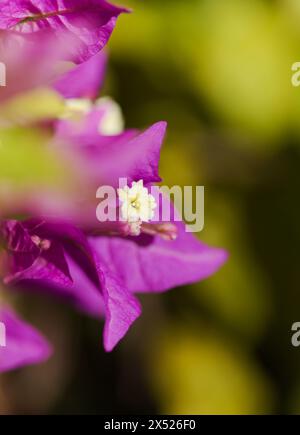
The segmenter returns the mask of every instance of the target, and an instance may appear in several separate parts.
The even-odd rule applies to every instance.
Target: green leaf
[[[53,119],[56,118],[62,114],[64,110],[64,101],[58,93],[50,89],[44,88],[40,88],[29,92],[24,93],[13,98],[1,105],[0,112],[0,125],[11,125],[13,124],[24,125],[49,119]]]

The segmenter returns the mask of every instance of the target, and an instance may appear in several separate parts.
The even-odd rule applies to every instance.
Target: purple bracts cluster
[[[172,288],[205,279],[215,272],[225,262],[227,254],[224,250],[207,246],[186,231],[183,222],[171,222],[177,233],[176,240],[166,240],[157,233],[126,237],[121,231],[111,234],[95,220],[95,209],[90,221],[85,217],[77,220],[34,215],[26,220],[5,220],[1,222],[0,233],[3,247],[1,260],[3,285],[6,292],[19,291],[46,292],[69,302],[82,311],[94,317],[104,318],[104,349],[110,352],[122,338],[141,313],[141,307],[137,297],[138,293],[164,292]],[[92,105],[99,93],[104,75],[107,58],[102,49],[106,43],[115,25],[118,15],[128,10],[114,6],[103,0],[18,0],[1,2],[0,27],[4,32],[5,38],[19,34],[33,45],[32,53],[39,53],[46,41],[57,41],[70,32],[72,38],[67,51],[59,53],[76,64],[72,70],[54,79],[43,73],[38,77],[38,85],[44,82],[66,99],[89,99],[92,107],[82,118],[79,129],[68,119],[51,120],[53,139],[51,146],[62,146],[76,158],[82,173],[86,175],[90,186],[98,186],[104,182],[116,187],[120,178],[127,178],[129,182],[142,180],[145,186],[161,181],[159,167],[160,151],[166,131],[166,122],[158,122],[143,132],[130,130],[111,135],[102,135],[97,127],[105,113],[106,108]],[[51,347],[39,333],[22,321],[7,307],[1,307],[0,320],[6,327],[6,346],[0,346],[0,372],[47,360],[51,352]],[[25,89],[32,89],[36,83],[28,81]],[[11,95],[21,90],[14,88]]]

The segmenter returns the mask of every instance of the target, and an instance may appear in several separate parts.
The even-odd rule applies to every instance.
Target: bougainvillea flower
[[[90,315],[100,317],[105,314],[104,340],[105,348],[110,351],[119,340],[123,337],[134,320],[139,316],[141,311],[139,302],[122,284],[118,277],[103,263],[98,261],[88,240],[82,231],[68,223],[33,219],[24,222],[8,221],[2,225],[2,236],[6,249],[6,257],[3,261],[8,275],[3,277],[6,284],[17,286],[19,290],[29,289],[31,291],[47,292],[63,298]]]
[[[175,287],[199,281],[208,277],[217,271],[226,260],[227,254],[224,250],[210,247],[204,244],[193,235],[185,231],[185,225],[181,222],[176,222],[176,240],[170,241],[160,236],[159,232],[163,227],[158,228],[155,235],[142,234],[138,237],[97,237],[90,240],[99,262],[109,267],[112,271],[131,292],[162,292]]]
[[[104,339],[104,346],[107,351],[111,350],[125,334],[141,311],[140,305],[134,294],[140,292],[161,292],[174,287],[203,279],[216,272],[226,259],[226,251],[208,247],[185,231],[183,223],[179,222],[173,223],[177,228],[175,241],[165,240],[160,233],[162,224],[153,224],[153,235],[142,234],[138,237],[123,238],[121,234],[117,237],[105,236],[87,236],[80,230],[67,223],[31,220],[20,223],[10,221],[6,223],[4,232],[11,271],[4,279],[6,283],[17,283],[24,289],[40,289],[65,298],[90,315],[105,316]],[[28,240],[33,242],[33,247]]]
[[[4,222],[1,227],[2,237],[6,248],[3,257],[4,283],[11,286],[22,282],[24,287],[28,286],[32,290],[48,292],[60,296],[73,303],[91,315],[100,315],[103,310],[102,300],[98,290],[99,286],[98,276],[94,264],[90,261],[91,253],[84,236],[79,229],[74,228],[62,222],[51,224],[39,219],[33,219],[20,222],[12,220]],[[89,281],[84,270],[88,271]],[[79,261],[81,265],[80,270],[77,265]]]
[[[31,240],[48,248],[48,242],[58,253],[52,257],[60,258],[63,251],[64,261],[60,260],[61,267],[57,268],[54,262],[50,269],[53,273],[53,277],[41,276],[34,264],[29,270],[20,275],[19,283],[28,288],[42,288],[68,299],[81,309],[92,315],[105,315],[104,344],[105,350],[111,350],[124,335],[132,323],[140,315],[140,306],[134,294],[140,292],[160,292],[168,290],[173,287],[191,283],[205,278],[216,272],[226,259],[225,251],[206,246],[185,230],[184,223],[175,221],[173,212],[171,216],[171,223],[145,222],[141,227],[142,234],[136,237],[124,237],[125,234],[116,222],[114,231],[108,230],[95,220],[93,230],[101,236],[90,236],[90,229],[85,233],[77,228],[65,223],[59,222],[54,223],[44,222],[33,225],[27,222],[22,224],[26,229]],[[143,133],[132,131],[113,136],[102,136],[97,129],[99,116],[94,109],[83,118],[83,122],[78,125],[66,119],[58,123],[56,140],[60,139],[69,146],[72,154],[76,154],[88,177],[94,177],[96,186],[105,181],[116,187],[120,177],[126,177],[129,183],[142,181],[145,186],[161,180],[159,176],[159,164],[160,150],[166,130],[166,123],[162,122],[155,124]],[[41,251],[38,258],[45,258],[45,252]],[[63,279],[58,279],[63,272]]]
[[[153,125],[142,133],[132,130],[113,136],[106,136],[100,135],[98,131],[92,128],[82,130],[78,130],[69,123],[63,122],[58,126],[57,135],[57,140],[71,145],[70,150],[74,157],[80,157],[82,169],[86,168],[88,174],[97,180],[98,186],[104,183],[117,186],[120,177],[126,177],[129,182],[143,180],[145,184],[159,182],[161,179],[158,173],[160,150],[166,130],[166,122],[159,122]]]
[[[107,351],[112,350],[141,312],[140,305],[133,293],[140,292],[158,292],[167,290],[172,287],[193,282],[207,277],[216,271],[225,261],[227,255],[223,250],[207,247],[185,231],[183,223],[178,222],[171,224],[177,227],[177,238],[174,242],[161,237],[161,224],[153,223],[153,235],[143,234],[137,237],[125,238],[121,236],[87,236],[80,230],[67,223],[31,220],[22,222],[8,221],[4,227],[3,236],[7,254],[6,268],[9,272],[3,280],[8,284],[17,284],[24,289],[41,289],[63,297],[91,315],[105,315],[104,346]]]
[[[4,222],[2,226],[2,237],[6,242],[6,255],[2,261],[6,263],[4,269],[10,272],[4,278],[4,283],[7,284],[16,282],[20,280],[29,280],[33,278],[44,280],[45,284],[50,283],[54,285],[62,285],[66,287],[72,283],[67,263],[65,260],[62,249],[54,240],[42,239],[36,234],[31,232],[24,223],[18,221],[10,220]]]
[[[0,19],[0,29],[23,34],[27,36],[39,38],[41,33],[49,33],[55,36],[60,44],[65,43],[64,38],[66,31],[72,34],[78,43],[72,53],[69,53],[70,60],[80,63],[87,60],[99,52],[106,44],[115,26],[117,17],[123,12],[128,12],[127,9],[115,6],[109,3],[105,0],[60,0],[59,2],[55,0],[4,0],[1,2]]]
[[[170,214],[171,222],[150,222],[142,223],[139,235],[131,237],[113,236],[93,236],[88,239],[94,254],[95,261],[103,267],[118,280],[119,285],[129,293],[162,292],[178,286],[185,285],[205,279],[214,273],[223,265],[227,258],[227,252],[222,249],[210,247],[201,242],[193,235],[187,231],[184,223],[179,220],[174,208],[167,198],[162,198],[162,202],[170,206]],[[104,340],[105,350],[110,350],[108,343]],[[113,345],[117,343],[123,335],[119,334]]]
[[[226,254],[223,250],[208,247],[186,232],[183,223],[175,222],[166,223],[145,221],[141,226],[141,234],[135,237],[126,237],[124,232],[116,230],[114,236],[96,221],[93,229],[102,235],[90,235],[91,228],[80,229],[72,224],[60,220],[55,222],[48,219],[33,219],[20,222],[9,220],[2,225],[2,237],[6,254],[4,282],[12,288],[33,289],[51,292],[68,300],[89,314],[105,317],[104,336],[104,346],[107,351],[112,350],[140,314],[141,307],[134,293],[143,292],[161,292],[177,286],[204,279],[216,271],[225,262]],[[131,182],[143,182],[144,186],[160,181],[158,170],[160,148],[165,134],[166,124],[162,122],[154,125],[143,133],[131,131],[115,136],[104,136],[94,131],[73,132],[69,137],[68,144],[73,153],[77,150],[87,174],[92,174],[100,180],[110,180],[111,185],[116,185],[120,177],[126,177]]]
[[[0,346],[0,372],[16,369],[23,366],[35,364],[43,362],[47,360],[52,352],[51,347],[42,335],[32,327],[16,316],[16,314],[10,309],[6,307],[0,307],[0,321],[4,326],[5,328],[1,330],[4,336]]]
[[[111,99],[96,99],[102,82],[106,59],[100,51],[108,39],[119,13],[126,10],[111,5],[103,0],[18,0],[13,3],[5,0],[0,13],[0,28],[29,42],[30,50],[40,52],[40,45],[36,41],[50,38],[50,48],[67,32],[78,42],[67,44],[68,56],[59,54],[59,59],[67,58],[79,63],[59,79],[54,74],[49,75],[44,65],[33,81],[25,84],[28,89],[47,80],[60,96],[65,98],[64,109],[57,117],[49,119],[45,126],[53,136],[48,147],[54,152],[59,149],[71,166],[78,169],[78,179],[83,180],[84,188],[79,190],[74,214],[69,202],[64,203],[64,214],[50,215],[27,213],[29,217],[22,220],[7,219],[1,222],[0,231],[2,249],[1,268],[3,282],[8,290],[49,292],[68,301],[89,315],[104,317],[104,349],[110,352],[122,338],[141,313],[141,306],[135,294],[142,292],[160,292],[206,278],[218,270],[226,259],[226,252],[220,249],[208,247],[186,231],[185,225],[177,219],[174,209],[166,199],[161,199],[173,209],[168,222],[162,221],[156,212],[158,202],[150,193],[150,187],[161,180],[159,172],[160,151],[166,131],[166,122],[159,122],[142,132],[123,129],[123,121],[117,105]],[[7,360],[6,365],[0,366],[0,371],[45,359],[50,349],[31,329],[17,328],[18,320],[3,311],[2,317],[9,330],[7,336],[24,337],[26,355],[10,338],[8,347],[2,354]],[[95,210],[96,190],[105,184],[116,190],[123,221],[104,222],[97,220]],[[120,178],[126,179],[127,185],[119,187]]]

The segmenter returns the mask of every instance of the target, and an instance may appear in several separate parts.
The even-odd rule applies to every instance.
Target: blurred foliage
[[[173,329],[169,335],[162,334],[155,348],[155,356],[159,363],[151,366],[155,388],[161,404],[163,413],[172,414],[241,414],[245,413],[258,414],[269,413],[271,410],[270,405],[272,398],[272,389],[259,368],[254,364],[250,357],[242,353],[241,346],[237,347],[211,332],[201,330],[196,336],[195,331],[185,328],[174,333]]]
[[[295,14],[299,14],[298,2],[294,0],[274,2],[258,0],[229,0],[225,2],[221,0],[190,0],[183,2],[157,1],[141,2],[137,0],[129,2],[136,12],[130,17],[123,18],[131,21],[131,32],[124,24],[114,36],[112,44],[114,53],[119,58],[130,60],[139,57],[141,66],[151,81],[157,86],[169,88],[178,81],[179,86],[185,88],[200,104],[203,100],[207,105],[208,116],[219,123],[221,127],[250,135],[256,141],[251,143],[251,148],[270,149],[274,145],[280,145],[285,133],[290,130],[299,134],[298,118],[300,114],[299,100],[295,91],[291,86],[291,65],[297,60],[300,37]],[[165,82],[169,74],[170,83]]]
[[[198,285],[193,292],[194,297],[202,301],[207,307],[218,315],[239,336],[246,339],[250,342],[260,339],[268,325],[270,318],[273,313],[273,302],[270,289],[270,285],[262,267],[256,260],[254,254],[250,248],[244,228],[246,223],[241,208],[238,203],[225,195],[220,196],[212,192],[208,202],[212,203],[211,212],[206,214],[206,222],[205,239],[216,245],[226,246],[230,253],[230,260],[221,271],[203,283]]]
[[[29,185],[33,186],[37,184],[42,185],[50,184],[58,186],[62,184],[64,173],[63,171],[64,167],[48,146],[46,146],[48,138],[44,132],[28,127],[13,127],[0,130],[0,178],[2,188],[7,183],[22,187]]]
[[[46,88],[38,88],[22,94],[10,99],[1,105],[0,112],[0,125],[6,123],[27,125],[30,123],[34,123],[45,120],[59,117],[64,112],[64,100],[55,92]]]
[[[49,200],[49,207],[54,198],[66,201],[76,190],[77,183],[75,175],[75,166],[69,157],[60,150],[50,145],[52,139],[51,132],[47,127],[50,120],[58,117],[65,112],[65,101],[53,90],[45,88],[38,88],[17,95],[1,103],[0,111],[0,195],[1,213],[7,215],[14,209],[16,213],[25,211],[30,202],[33,206],[38,201],[41,205]]]

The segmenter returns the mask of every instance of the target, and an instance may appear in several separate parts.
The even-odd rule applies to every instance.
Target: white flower
[[[140,232],[140,229],[142,222],[149,222],[154,216],[154,211],[157,206],[155,199],[153,195],[149,194],[148,189],[143,186],[143,180],[139,180],[138,182],[133,182],[131,187],[126,186],[122,189],[118,189],[118,193],[121,204],[121,213],[122,219],[130,224],[132,234],[137,236]]]

